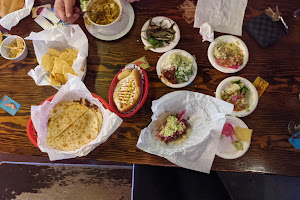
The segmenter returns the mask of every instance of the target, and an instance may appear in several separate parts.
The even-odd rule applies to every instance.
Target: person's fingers
[[[65,7],[66,17],[69,18],[73,17],[73,7],[75,2],[73,1],[75,0],[64,0]]]
[[[72,24],[73,23],[78,19],[80,15],[76,13],[74,13],[72,17],[67,19],[69,20],[67,22]]]
[[[73,12],[74,13],[78,14],[78,16],[81,12],[80,8],[76,7],[74,7]]]
[[[55,8],[54,6],[54,12],[56,17],[65,22],[67,19],[67,17],[65,15],[64,9],[60,7]]]

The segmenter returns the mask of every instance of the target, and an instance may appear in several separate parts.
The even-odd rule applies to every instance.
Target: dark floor
[[[23,163],[24,164],[8,163],[3,162],[0,166],[0,200],[8,200],[12,199],[23,200],[61,200],[69,199],[76,200],[127,200],[131,199],[138,200],[198,200],[202,199],[206,200],[215,199],[228,200],[226,199],[241,200],[296,200],[300,199],[300,177],[292,177],[246,173],[218,172],[212,171],[210,175],[180,168],[173,168],[138,165],[134,165],[134,185],[132,193],[132,167],[124,166],[100,165],[96,166],[78,165]]]

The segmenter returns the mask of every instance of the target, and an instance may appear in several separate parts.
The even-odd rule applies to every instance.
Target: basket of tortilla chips
[[[50,85],[57,89],[60,89],[62,85],[66,84],[69,78],[69,74],[78,76],[82,80],[84,79],[86,72],[86,58],[88,54],[88,41],[86,35],[78,25],[68,25],[64,26],[56,26],[37,33],[32,32],[26,39],[28,40],[32,40],[33,42],[35,53],[39,64],[36,68],[29,71],[28,75],[32,77],[37,85],[41,86]]]

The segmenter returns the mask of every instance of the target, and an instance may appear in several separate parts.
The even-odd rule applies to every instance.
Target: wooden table
[[[207,57],[208,42],[203,43],[202,38],[198,36],[199,29],[195,29],[186,23],[177,8],[184,0],[167,1],[153,0],[142,0],[141,2],[133,3],[136,19],[130,32],[119,40],[108,42],[96,39],[88,33],[81,18],[78,22],[88,37],[89,43],[88,72],[84,81],[89,90],[108,100],[108,92],[111,81],[117,72],[128,63],[145,55],[151,66],[147,69],[150,85],[148,97],[142,108],[132,118],[125,118],[123,124],[108,140],[85,157],[80,159],[71,159],[66,162],[74,163],[79,160],[106,161],[169,166],[174,165],[163,158],[146,153],[136,148],[136,144],[140,131],[150,123],[151,111],[151,102],[176,89],[167,88],[157,77],[155,67],[160,54],[144,50],[140,37],[141,28],[147,19],[154,16],[163,15],[175,20],[179,25],[181,32],[181,39],[176,48],[185,50],[196,56],[198,67],[198,74],[192,86],[187,87],[183,89],[202,93],[213,96],[217,86],[221,81],[232,75],[222,73],[213,68],[210,64]],[[290,120],[296,117],[300,117],[300,105],[299,98],[300,64],[300,25],[293,17],[292,12],[300,7],[298,1],[289,2],[281,0],[278,5],[291,31],[283,39],[272,47],[264,49],[260,48],[251,36],[244,30],[241,39],[247,44],[250,54],[250,58],[246,67],[235,75],[242,76],[253,82],[258,75],[270,83],[268,88],[259,100],[259,104],[254,113],[242,119],[254,131],[250,148],[244,156],[235,160],[226,160],[216,157],[211,170],[242,172],[253,172],[300,176],[300,153],[288,141],[290,136],[287,130],[287,125]],[[31,144],[26,134],[26,127],[30,114],[30,106],[39,104],[44,100],[58,91],[50,86],[36,86],[32,78],[27,75],[28,71],[36,66],[37,62],[31,40],[26,42],[29,53],[27,58],[20,62],[7,60],[0,58],[0,84],[1,97],[5,94],[23,105],[16,115],[11,116],[0,108],[0,147],[1,159],[11,159],[10,155],[27,156],[29,161],[33,157],[43,161],[48,161],[47,155]],[[31,31],[37,32],[42,30],[29,15],[8,33],[27,37]],[[270,7],[274,8],[276,4],[265,1],[249,1],[245,16],[245,20],[259,15],[265,8]],[[36,6],[50,1],[36,1]],[[216,32],[216,36],[222,35]]]

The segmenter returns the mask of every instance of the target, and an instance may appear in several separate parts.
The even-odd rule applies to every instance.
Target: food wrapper
[[[215,156],[220,139],[221,132],[226,120],[225,115],[227,114],[231,114],[233,110],[233,105],[224,101],[215,98],[207,95],[190,91],[176,91],[163,96],[159,99],[152,102],[152,121],[147,128],[143,129],[138,140],[137,147],[149,153],[163,157],[175,164],[182,167],[202,172],[209,173]],[[166,144],[157,139],[156,141],[153,131],[153,125],[160,115],[166,112],[176,113],[178,114],[185,109],[186,111],[184,117],[191,126],[191,132],[186,140],[179,144]]]
[[[149,61],[147,61],[145,56],[144,56],[140,58],[130,63],[130,64],[134,64],[137,65],[142,68],[145,69],[149,68],[150,66],[148,62]]]
[[[104,108],[102,104],[98,99],[93,97],[82,81],[76,76],[71,75],[69,76],[73,76],[56,94],[51,102],[47,101],[43,104],[39,106],[31,106],[31,115],[32,121],[38,136],[37,143],[41,151],[48,153],[49,158],[51,161],[55,160],[66,159],[85,156],[86,155],[93,150],[98,146],[106,141],[122,123],[122,119],[115,114],[109,110]],[[54,106],[58,103],[65,100],[74,100],[84,98],[89,100],[92,103],[98,106],[103,116],[103,120],[102,127],[99,134],[96,139],[85,145],[79,149],[72,151],[62,151],[52,148],[47,142],[47,135],[48,125],[49,113]]]
[[[41,63],[41,59],[43,55],[47,53],[50,48],[58,49],[59,50],[63,50],[66,48],[76,48],[79,52],[77,58],[72,67],[80,79],[84,78],[86,70],[86,58],[88,55],[88,40],[85,34],[79,25],[67,25],[63,26],[55,26],[37,33],[33,32],[25,39],[32,40],[37,60],[39,65],[29,71],[28,75],[32,77],[37,85],[40,86],[50,85],[49,80],[49,76],[50,72],[48,72],[42,67]],[[58,89],[62,86],[52,86]]]
[[[255,81],[254,80],[253,84],[257,90],[258,94],[258,95],[260,98],[268,86],[269,84],[269,83],[260,77],[257,77]]]
[[[202,42],[206,41],[213,42],[214,40],[214,32],[212,28],[209,24],[210,23],[206,22],[204,23],[200,26],[200,30],[199,32],[202,36]]]
[[[4,28],[8,30],[11,30],[12,27],[16,26],[19,22],[21,20],[29,15],[33,6],[34,2],[34,0],[25,0],[25,4],[23,8],[14,12],[8,14],[2,18],[0,20],[0,25]]]
[[[209,0],[211,1],[203,0],[198,0],[195,15],[194,27],[199,28],[204,22],[208,22],[212,27],[214,31],[231,34],[241,36],[242,34],[242,27],[244,16],[245,11],[247,4],[247,0]]]

